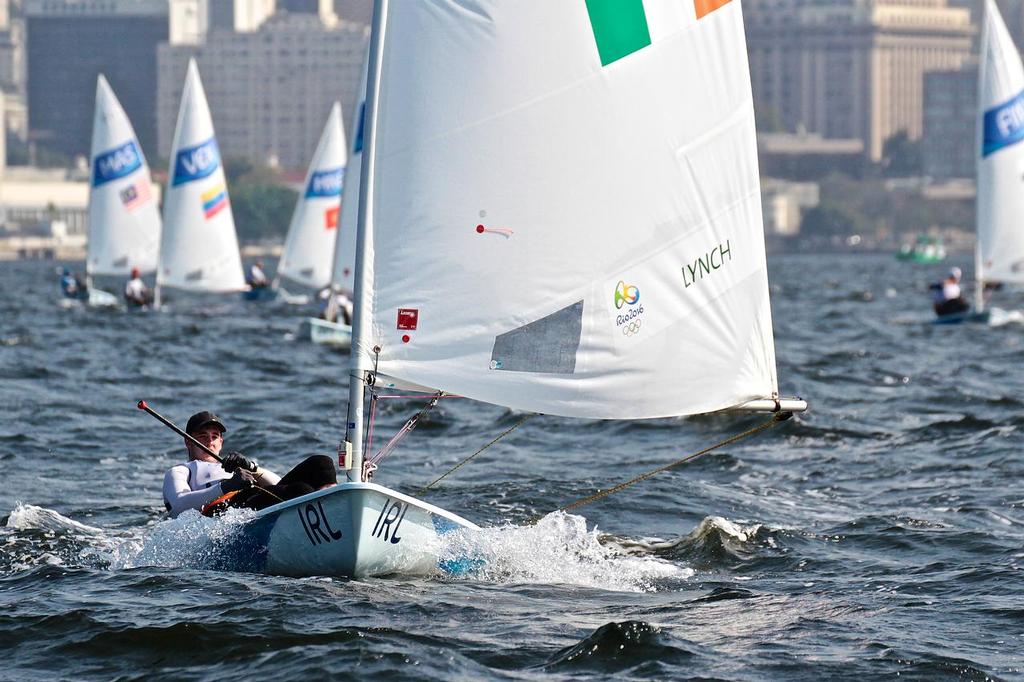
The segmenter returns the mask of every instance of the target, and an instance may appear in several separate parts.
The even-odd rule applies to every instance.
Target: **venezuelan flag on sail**
[[[585,0],[602,65],[606,66],[647,46],[652,43],[652,28],[648,10],[645,6],[644,0]],[[686,5],[692,1],[693,17],[697,21],[731,1],[729,0],[682,0],[678,5]]]
[[[228,203],[226,189],[223,184],[219,184],[211,189],[204,192],[201,196],[205,218],[210,219],[226,207]]]

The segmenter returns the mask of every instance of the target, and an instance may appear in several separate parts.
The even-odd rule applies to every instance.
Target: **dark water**
[[[1024,325],[933,327],[924,286],[945,268],[898,264],[889,256],[775,256],[770,263],[780,381],[784,391],[810,398],[813,411],[754,439],[734,445],[568,515],[547,515],[534,527],[528,521],[585,494],[707,446],[761,421],[763,417],[720,416],[626,423],[534,418],[425,497],[490,528],[477,541],[490,561],[477,575],[456,579],[290,579],[204,569],[232,519],[162,519],[159,491],[164,470],[183,457],[179,439],[133,407],[140,397],[181,423],[196,409],[214,408],[230,425],[226,448],[244,450],[280,473],[304,455],[336,450],[346,397],[345,357],[292,339],[299,315],[294,309],[222,300],[151,315],[58,308],[52,263],[0,263],[0,518],[0,633],[3,679],[205,679],[363,677],[406,679],[868,679],[1024,679],[1024,410]],[[377,481],[411,493],[520,419],[493,406],[446,400],[382,467]],[[389,401],[376,424],[388,436],[419,409],[419,402]],[[999,304],[1008,310],[1024,308],[1024,294],[1003,293]]]

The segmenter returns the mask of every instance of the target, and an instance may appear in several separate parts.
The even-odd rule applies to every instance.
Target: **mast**
[[[366,124],[364,135],[364,150],[362,161],[355,256],[352,331],[352,347],[350,357],[350,386],[345,448],[351,450],[346,460],[349,481],[361,482],[363,465],[364,399],[367,374],[371,368],[367,356],[370,329],[369,300],[366,259],[371,240],[370,233],[373,228],[373,194],[378,97],[381,65],[383,58],[383,36],[388,8],[388,0],[376,0],[374,8],[370,41],[366,98],[365,102]]]
[[[983,0],[981,21],[982,27],[982,33],[980,41],[979,67],[976,98],[976,141],[975,145],[976,167],[976,218],[976,240],[974,252],[974,305],[976,314],[984,311],[984,277],[981,250],[981,229],[978,202],[981,198],[978,191],[981,178],[981,167],[983,160],[984,130],[984,107],[982,103],[982,94],[986,72],[986,50],[990,37],[988,27],[988,2]]]

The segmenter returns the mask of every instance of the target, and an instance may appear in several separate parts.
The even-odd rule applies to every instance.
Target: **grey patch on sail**
[[[188,281],[197,281],[203,279],[203,272],[201,268],[187,274],[186,273],[185,280]]]
[[[112,266],[120,268],[128,265],[128,256],[121,256],[123,257],[117,259],[117,260],[113,261]]]
[[[564,374],[573,374],[582,331],[583,300],[523,326],[495,337],[490,364],[491,369],[496,370]]]
[[[309,278],[313,276],[314,270],[311,266],[310,268],[305,268],[300,271],[300,275],[304,277]]]

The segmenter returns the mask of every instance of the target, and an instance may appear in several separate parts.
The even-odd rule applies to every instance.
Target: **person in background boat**
[[[249,275],[247,279],[247,283],[251,289],[259,289],[269,286],[270,282],[263,269],[263,265],[262,261],[257,261],[249,267]]]
[[[319,292],[318,296],[321,301],[320,318],[330,322],[336,322],[340,320],[346,325],[351,326],[353,303],[348,293],[344,290],[334,290],[329,286]]]
[[[78,299],[87,297],[88,293],[87,285],[79,276],[64,266],[60,271],[60,285],[63,295],[67,298]]]
[[[945,279],[929,286],[933,297],[933,307],[936,315],[941,316],[966,312],[971,307],[963,297],[960,285],[962,273],[959,267],[953,267]]]
[[[126,283],[124,289],[124,300],[130,305],[141,306],[146,305],[151,303],[153,299],[152,293],[142,280],[139,268],[132,268],[130,278]]]
[[[204,507],[230,493],[232,497],[224,502],[224,506],[243,507],[258,510],[284,500],[291,499],[337,483],[337,476],[332,458],[322,455],[315,455],[306,459],[282,477],[262,468],[239,452],[229,452],[220,462],[186,438],[184,443],[189,457],[186,462],[172,466],[165,474],[163,486],[164,504],[171,517],[175,518],[183,512],[192,509],[203,511]],[[219,456],[223,446],[223,435],[228,427],[211,411],[201,411],[191,416],[186,425],[186,432]]]

